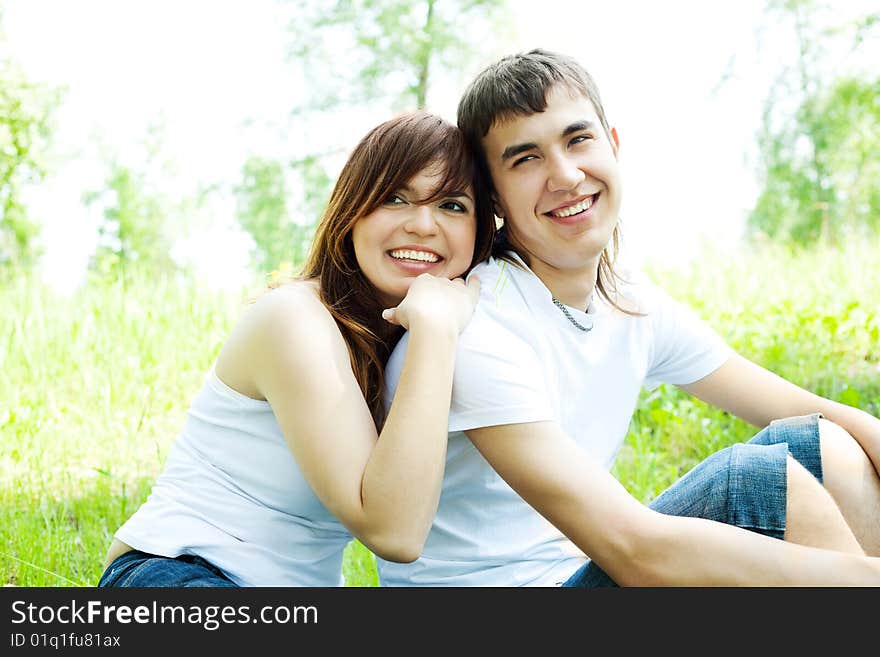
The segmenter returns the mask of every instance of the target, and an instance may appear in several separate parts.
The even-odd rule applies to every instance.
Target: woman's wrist
[[[438,340],[447,339],[456,342],[461,330],[455,318],[447,317],[425,316],[414,315],[410,320],[408,329],[411,334],[410,340],[412,340],[417,336],[421,337],[423,336]]]

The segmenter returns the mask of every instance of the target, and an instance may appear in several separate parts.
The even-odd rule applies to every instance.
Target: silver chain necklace
[[[552,300],[554,304],[558,307],[566,318],[578,329],[583,332],[589,332],[593,328],[591,323],[589,327],[586,327],[579,323],[571,314],[563,303],[554,297],[553,296]]]

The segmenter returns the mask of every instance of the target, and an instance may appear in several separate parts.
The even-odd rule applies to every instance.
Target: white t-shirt
[[[191,406],[186,426],[170,451],[163,470],[146,501],[114,536],[138,550],[162,556],[198,555],[220,568],[231,580],[241,586],[340,586],[343,551],[352,537],[348,530],[327,510],[306,481],[289,448],[269,403],[249,398],[224,384],[211,369]]]
[[[473,268],[481,283],[480,298],[473,317],[459,338],[450,415],[447,460],[438,512],[420,558],[409,565],[377,560],[382,585],[469,586],[549,586],[561,584],[587,560],[581,551],[507,485],[478,452],[463,431],[479,427],[553,420],[595,460],[609,469],[625,437],[642,385],[652,389],[661,383],[686,384],[701,379],[719,367],[732,352],[722,339],[693,313],[648,282],[625,285],[620,290],[646,316],[625,315],[595,295],[588,312],[566,308],[574,320],[591,331],[581,331],[557,307],[544,283],[513,255],[522,268],[494,258]],[[404,335],[387,364],[388,404],[396,388],[408,341]]]

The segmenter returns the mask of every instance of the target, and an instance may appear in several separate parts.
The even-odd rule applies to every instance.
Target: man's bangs
[[[576,81],[562,76],[551,78],[540,76],[533,80],[533,84],[526,84],[522,81],[518,81],[514,90],[508,95],[500,93],[490,105],[489,110],[479,122],[479,128],[484,138],[491,128],[503,124],[508,121],[544,112],[547,107],[547,95],[552,88],[559,87],[565,88],[572,98],[584,97],[590,99],[587,88],[580,80]]]

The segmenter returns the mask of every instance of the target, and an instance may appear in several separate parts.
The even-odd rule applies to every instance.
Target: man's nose
[[[574,160],[564,155],[557,155],[549,159],[550,169],[547,184],[548,192],[563,191],[572,189],[578,185],[585,179],[585,175]]]

